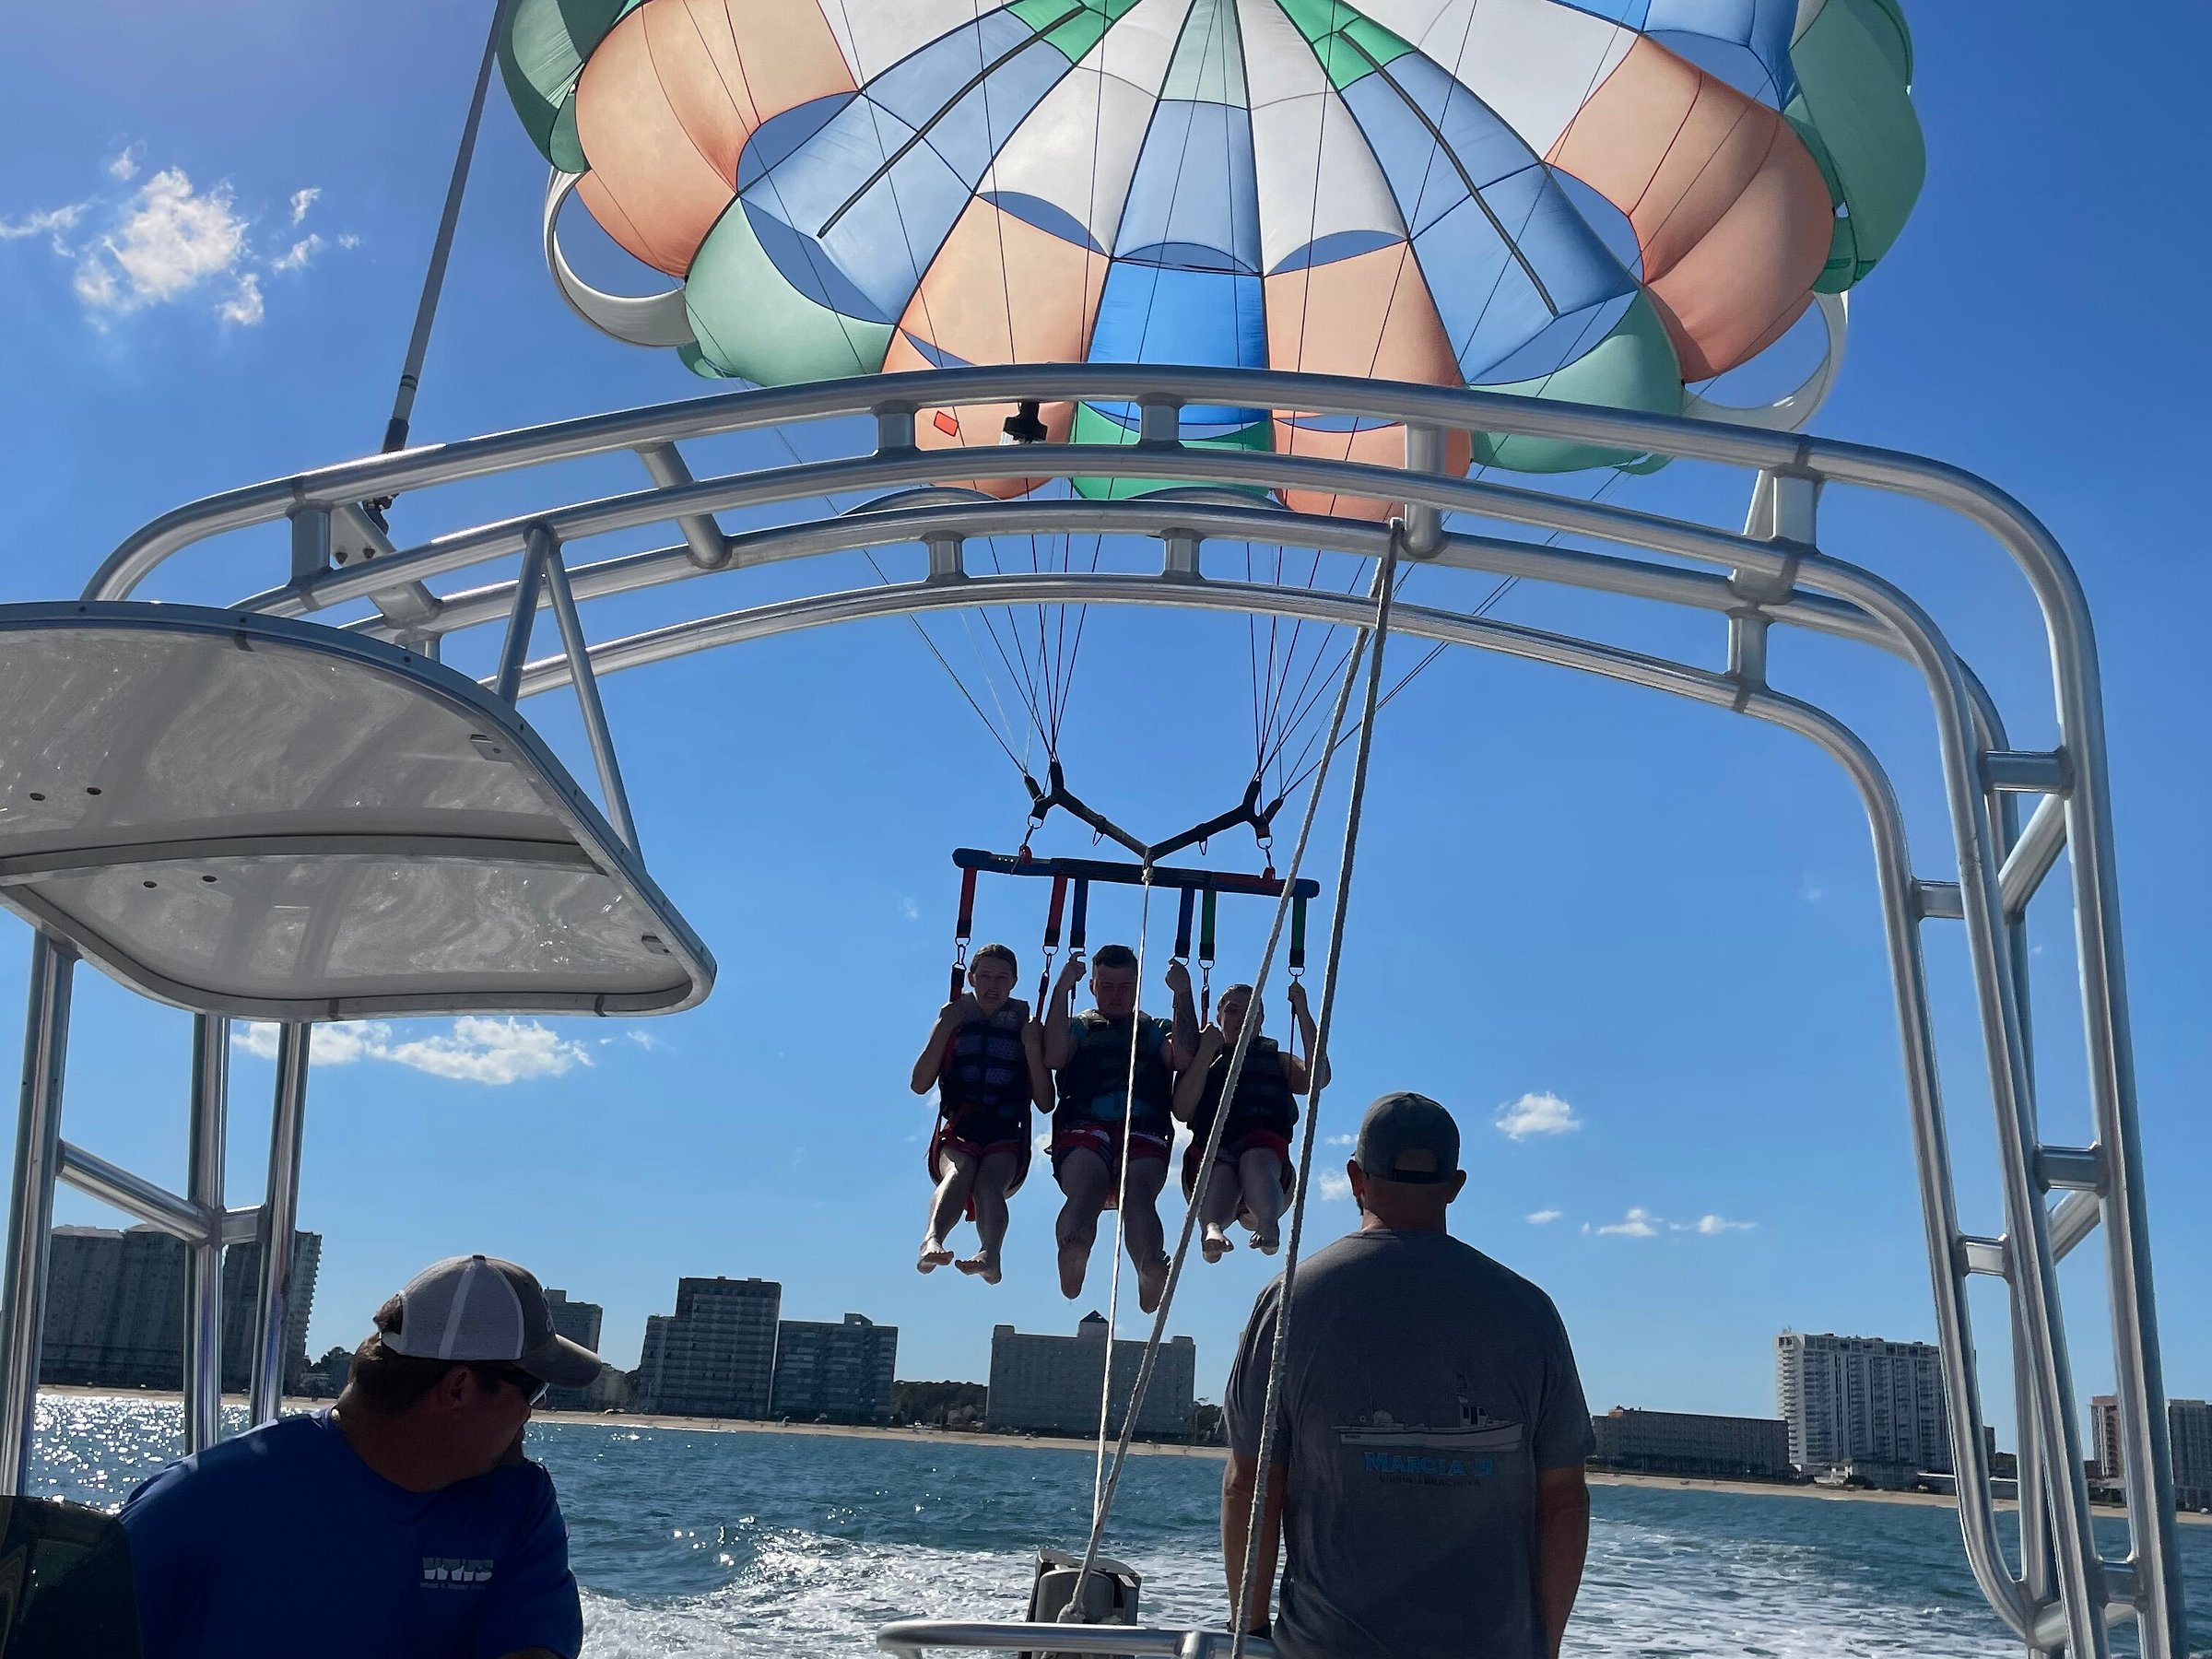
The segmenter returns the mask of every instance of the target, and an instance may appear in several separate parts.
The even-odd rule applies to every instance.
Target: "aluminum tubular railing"
[[[1859,787],[1872,827],[1899,1013],[1968,1558],[1993,1606],[2034,1650],[2104,1655],[2106,1616],[2135,1612],[2147,1659],[2173,1659],[2183,1648],[2171,1487],[2147,1259],[2095,650],[2077,582],[2047,532],[2012,499],[1959,469],[1889,452],[1735,427],[1432,388],[1240,371],[1053,365],[956,371],[724,394],[368,459],[229,492],[163,515],[128,539],[100,570],[87,596],[124,597],[162,562],[200,540],[257,524],[291,520],[289,579],[244,605],[292,616],[371,600],[379,614],[349,626],[433,650],[447,633],[507,621],[502,678],[518,697],[575,683],[612,816],[621,787],[594,683],[606,671],[830,621],[956,606],[1070,601],[1167,604],[1357,623],[1339,595],[1203,580],[1197,555],[1206,539],[1253,539],[1374,557],[1393,533],[1413,558],[1677,604],[1726,617],[1726,674],[1493,622],[1403,606],[1401,630],[1648,685],[1796,729],[1838,758]],[[1992,535],[2024,571],[2044,616],[2061,744],[2052,755],[2013,753],[1996,706],[1923,613],[1894,585],[1818,552],[1814,513],[1825,481],[1911,495],[1956,512]],[[1914,877],[1894,795],[1875,757],[1832,717],[1765,686],[1765,636],[1776,621],[1873,644],[1912,662],[1930,688],[1957,860],[1955,881]],[[1758,469],[1746,534],[1440,473],[1450,429],[1560,438]],[[1997,1126],[2006,1230],[1995,1240],[1959,1230],[1918,936],[1924,920],[1965,926]],[[757,606],[583,648],[575,603],[672,581],[827,552],[920,541],[931,550],[929,581]],[[2062,854],[2072,864],[2095,1146],[2056,1148],[2041,1143],[2028,1041],[2023,917],[2036,889]],[[2104,1222],[2132,1555],[2106,1564],[2094,1552],[2053,1263]],[[53,1064],[27,1076],[10,1236],[0,1475],[20,1477],[29,1430],[24,1323],[43,1289],[44,1233],[30,1227],[69,1153],[58,1139],[59,1041],[66,1026],[66,964],[58,1000],[32,995],[31,1041]],[[637,453],[653,488],[472,527],[403,549],[363,529],[355,501],[623,449]],[[1304,409],[1407,421],[1406,468],[1180,446],[1174,426],[1184,402]],[[1143,410],[1139,445],[918,452],[915,411],[928,406],[1077,397],[1131,400]],[[2008,1280],[2021,1419],[2023,1576],[2013,1577],[1997,1542],[1965,1288],[1978,1271]],[[1157,576],[967,578],[964,539],[1036,530],[1146,535],[1165,546]],[[688,439],[855,415],[874,418],[875,453],[700,480],[677,447]],[[283,1282],[270,1224],[297,1198],[298,1091],[287,1131],[281,1095],[265,1206],[224,1218],[225,1240],[251,1215],[265,1248],[259,1355],[276,1353]],[[940,478],[1032,477],[1040,473],[1178,479],[1196,488],[1120,501],[994,501]],[[1398,529],[1284,512],[1215,488],[1241,484],[1406,502]],[[1443,533],[1447,512],[1588,537],[1720,567],[1726,575],[1491,535]],[[713,516],[844,492],[892,492],[842,516],[724,533]],[[679,531],[679,546],[568,568],[569,543],[662,523]],[[425,582],[526,552],[522,578],[439,596]],[[564,654],[525,664],[529,618],[550,598]],[[195,1176],[190,1202],[204,1216],[221,1210]],[[2023,829],[2012,796],[2043,794]],[[257,1366],[254,1416],[275,1409]]]
[[[918,1659],[931,1649],[949,1648],[1176,1659],[1219,1659],[1232,1652],[1233,1637],[1223,1630],[1170,1630],[1106,1625],[1066,1625],[1039,1622],[906,1619],[885,1626],[875,1637],[877,1648],[900,1659]],[[1274,1645],[1263,1638],[1246,1637],[1243,1651],[1253,1659],[1274,1659]]]

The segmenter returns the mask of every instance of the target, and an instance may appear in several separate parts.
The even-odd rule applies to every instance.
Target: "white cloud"
[[[665,1046],[664,1041],[647,1030],[633,1029],[623,1033],[627,1040],[646,1052],[656,1052]]]
[[[899,912],[903,919],[909,922],[915,922],[920,919],[921,912],[916,900],[911,897],[902,897],[899,902]]]
[[[1693,1224],[1682,1224],[1679,1230],[1693,1230],[1701,1235],[1715,1236],[1736,1230],[1750,1230],[1756,1224],[1750,1222],[1729,1220],[1716,1214],[1707,1214]]]
[[[342,250],[351,250],[359,246],[360,237],[352,233],[343,233],[337,239],[337,246]]]
[[[1324,1144],[1334,1147],[1348,1147],[1356,1145],[1356,1135],[1348,1133],[1327,1136]]]
[[[1579,1131],[1583,1126],[1571,1104],[1554,1094],[1531,1092],[1500,1108],[1493,1124],[1504,1134],[1517,1141],[1535,1135],[1549,1135]]]
[[[1801,899],[1809,903],[1818,903],[1826,897],[1827,889],[1823,882],[1810,873],[1802,874],[1799,880],[1799,892]]]
[[[55,208],[32,212],[19,218],[0,218],[0,242],[42,236],[50,238],[50,246],[56,254],[66,257],[72,251],[65,235],[74,229],[89,207],[90,203],[76,203]]]
[[[561,1037],[538,1021],[465,1016],[454,1020],[449,1033],[399,1041],[390,1021],[336,1022],[317,1027],[311,1050],[313,1062],[321,1065],[345,1065],[366,1060],[386,1062],[446,1078],[498,1086],[539,1077],[562,1076],[575,1066],[592,1064],[586,1044]],[[235,1046],[263,1060],[274,1058],[277,1050],[277,1027],[255,1021],[232,1036]]]
[[[274,1061],[277,1052],[278,1028],[275,1023],[251,1022],[240,1030],[234,1030],[231,1039],[234,1047],[256,1058]],[[335,1024],[320,1027],[318,1036],[327,1035],[344,1028]]]
[[[309,210],[319,198],[322,193],[320,187],[308,187],[295,192],[289,199],[290,224],[296,226],[301,223]]]
[[[1529,1224],[1541,1226],[1548,1224],[1560,1218],[1563,1212],[1557,1208],[1546,1208],[1528,1214],[1524,1218]]]
[[[1630,1208],[1620,1221],[1599,1226],[1595,1229],[1596,1234],[1644,1238],[1655,1237],[1660,1230],[1649,1211],[1640,1206]]]
[[[155,174],[135,194],[113,229],[85,254],[76,273],[76,292],[94,311],[125,314],[153,304],[173,301],[239,266],[246,256],[246,221],[237,211],[228,184],[199,194],[182,169],[169,168]],[[258,288],[247,296],[241,286],[220,310],[231,321],[259,321]]]
[[[1351,1188],[1348,1177],[1341,1173],[1333,1171],[1324,1173],[1319,1178],[1317,1185],[1320,1197],[1325,1202],[1341,1201],[1350,1196]]]
[[[146,147],[142,141],[128,145],[106,163],[106,170],[111,176],[120,181],[127,182],[136,177]]]
[[[319,234],[311,234],[293,242],[286,253],[272,260],[269,267],[273,272],[287,273],[304,269],[315,254],[326,244]]]
[[[218,314],[225,323],[244,326],[258,324],[265,315],[265,306],[257,276],[250,271],[240,274],[229,297],[218,308]]]

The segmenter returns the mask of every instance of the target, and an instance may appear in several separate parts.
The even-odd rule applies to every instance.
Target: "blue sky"
[[[1391,708],[1378,742],[1323,1134],[1344,1135],[1382,1088],[1420,1087],[1459,1112],[1474,1176],[1456,1229],[1554,1292],[1578,1344],[1592,1405],[1771,1412],[1773,1334],[1783,1326],[1928,1338],[1934,1329],[1866,834],[1844,779],[1800,741],[1745,721],[1550,671],[1455,653]],[[376,1302],[426,1259],[475,1248],[510,1255],[607,1309],[606,1354],[625,1364],[681,1273],[773,1276],[794,1317],[861,1312],[900,1325],[902,1376],[983,1376],[991,1324],[1072,1326],[1050,1274],[1051,1185],[1041,1171],[1018,1200],[1004,1287],[912,1274],[928,1112],[903,1079],[943,988],[956,845],[1011,843],[1022,815],[1015,778],[901,622],[821,631],[610,680],[606,691],[653,868],[721,958],[721,984],[703,1009],[647,1027],[403,1025],[326,1047],[311,1101],[302,1218],[327,1238],[312,1344],[352,1343]],[[2009,486],[2051,524],[2079,566],[2101,631],[2153,1226],[2171,1391],[2212,1393],[2206,1002],[2206,597],[2198,538],[2207,348],[2185,302],[2208,251],[2189,171],[2206,15],[2171,0],[2112,28],[2070,6],[1913,7],[1930,181],[1901,244],[1859,292],[1848,363],[1820,431],[1945,456]],[[137,524],[190,497],[375,447],[482,31],[480,8],[418,0],[362,11],[89,0],[18,19],[0,119],[0,480],[8,506],[0,598],[64,597]],[[598,340],[560,306],[535,252],[542,165],[495,96],[416,423],[423,441],[693,394],[700,385],[667,359]],[[1095,617],[1064,744],[1077,788],[1155,834],[1218,810],[1241,788],[1250,695],[1241,623],[1152,613]],[[1827,518],[1836,549],[1908,582],[2009,705],[2023,746],[2051,740],[2038,629],[2026,591],[1990,547],[1930,512],[1838,500]],[[181,1182],[187,1022],[84,976],[65,1132],[95,1150]],[[1811,641],[1776,644],[1777,681],[1839,709],[1888,758],[1930,875],[1945,843],[1924,695],[1899,665]],[[1957,940],[1929,938],[1966,1224],[1997,1231],[1987,1111]],[[2044,1110],[2054,1140],[2087,1138],[2063,894],[2035,912]],[[1714,627],[1522,585],[1498,614],[1717,662]],[[1187,1281],[1173,1326],[1199,1341],[1201,1393],[1216,1394],[1260,1267],[1245,1253]],[[158,580],[148,596],[220,600],[276,580],[267,542],[229,548]],[[258,1194],[270,1066],[241,1051],[231,1168],[237,1203]],[[1614,498],[1725,523],[1742,512],[1735,481],[1676,467]],[[2081,1392],[2109,1385],[2094,1248],[2066,1270]],[[1041,893],[987,887],[979,928],[1034,956]],[[24,934],[0,924],[0,1006],[19,1006]],[[1986,1376],[2003,1411],[2001,1307],[1978,1300]],[[1259,945],[1264,913],[1225,919],[1223,975]],[[1484,589],[1424,573],[1408,597],[1463,604]],[[1101,900],[1093,940],[1133,933],[1135,910]],[[1314,874],[1330,882],[1341,799],[1329,801]],[[599,627],[629,629],[671,613],[626,600]],[[717,577],[722,607],[786,590]],[[1351,1224],[1347,1203],[1313,1206],[1323,1237]],[[65,1192],[62,1219],[113,1220]],[[574,755],[572,721],[531,712]],[[611,465],[590,492],[633,486]]]

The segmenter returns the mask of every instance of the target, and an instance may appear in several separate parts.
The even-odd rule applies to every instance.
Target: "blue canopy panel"
[[[1088,360],[1265,368],[1267,353],[1258,195],[1250,112],[1236,53],[1233,8],[1218,4],[1194,7],[1179,43],[1168,87],[1201,95],[1162,98],[1156,105],[1129,186],[1087,353]],[[1185,442],[1253,449],[1270,447],[1270,413],[1257,408],[1190,406],[1180,411],[1179,434]],[[1135,442],[1140,416],[1134,403],[1099,402],[1079,406],[1072,437],[1085,442]],[[1135,493],[1162,485],[1122,480],[1112,493]],[[1078,479],[1076,487],[1085,494],[1106,493],[1106,482]]]
[[[1626,311],[1638,289],[1634,279],[1581,216],[1550,171],[1487,105],[1430,59],[1409,53],[1346,88],[1343,93],[1382,169],[1403,216],[1464,380],[1472,385],[1538,376],[1560,369],[1606,334]]]
[[[1559,0],[1579,10],[1627,25],[1759,102],[1780,111],[1796,93],[1796,85],[1790,53],[1798,10],[1798,0]]]
[[[997,150],[1071,67],[1068,58],[1011,13],[996,10],[933,41],[881,75],[860,94],[820,100],[766,123],[747,147],[738,191],[755,234],[776,270],[796,291],[835,312],[872,324],[894,324],[903,314],[956,220],[967,207]]]

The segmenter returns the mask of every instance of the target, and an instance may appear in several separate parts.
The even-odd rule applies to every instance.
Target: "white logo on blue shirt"
[[[464,1587],[488,1583],[492,1579],[495,1563],[493,1559],[425,1558],[422,1561],[422,1583],[425,1587]]]

